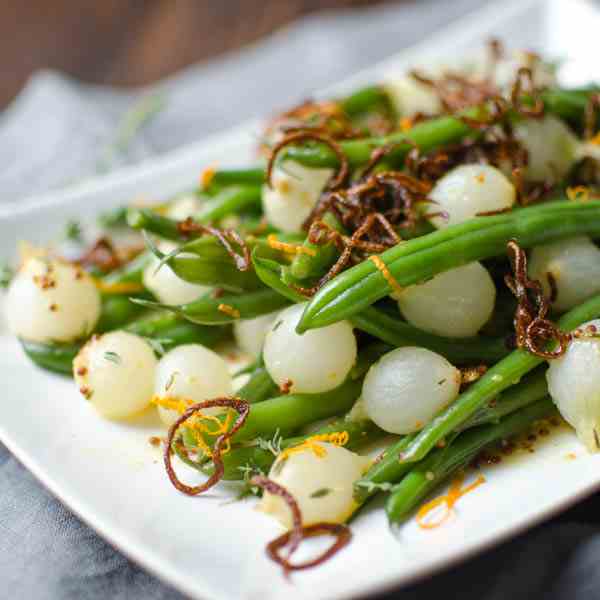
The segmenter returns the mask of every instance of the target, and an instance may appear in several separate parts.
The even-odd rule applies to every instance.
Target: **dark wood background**
[[[319,10],[371,4],[379,0],[53,0],[1,0],[0,5],[0,107],[5,106],[23,86],[32,71],[46,67],[56,68],[86,81],[122,85],[134,85],[152,82],[190,64],[251,42],[301,15]]]

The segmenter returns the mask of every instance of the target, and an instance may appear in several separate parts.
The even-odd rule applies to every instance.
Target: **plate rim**
[[[157,553],[142,547],[123,530],[110,525],[74,493],[64,487],[38,463],[0,423],[0,439],[14,458],[27,469],[40,484],[80,520],[95,531],[105,542],[156,578],[184,594],[193,597],[224,598],[223,593],[213,588],[200,572],[194,574],[194,586],[163,561]],[[215,145],[224,146],[255,129],[262,119],[254,118],[220,132],[213,133],[196,142],[190,143],[160,155],[151,157],[137,164],[119,168],[104,176],[95,176],[73,186],[24,197],[15,204],[0,208],[0,221],[28,214],[42,208],[66,204],[86,195],[107,193],[131,180],[159,177],[159,173],[187,160]],[[401,63],[408,63],[418,56],[423,62],[440,52],[431,49],[436,45],[443,48],[458,38],[480,37],[482,29],[492,30],[495,23],[533,6],[548,4],[545,0],[510,0],[500,9],[495,1],[474,9],[432,32],[417,43],[344,79],[336,84],[318,92],[317,95],[326,95],[372,79],[374,75]],[[449,569],[539,524],[600,490],[600,478],[542,510],[533,517],[518,519],[499,533],[491,532],[469,547],[449,557],[441,557],[423,567],[418,567],[408,576],[391,577],[383,582],[366,582],[352,593],[352,597],[363,597],[369,594],[379,594],[411,585],[429,576]],[[337,599],[348,598],[349,594],[336,594]],[[488,25],[482,28],[482,21]]]

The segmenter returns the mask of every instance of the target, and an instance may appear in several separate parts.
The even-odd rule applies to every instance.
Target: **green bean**
[[[55,373],[67,375],[72,375],[72,363],[80,348],[80,344],[46,344],[19,339],[25,353],[32,362],[45,369]]]
[[[343,432],[348,433],[348,441],[344,447],[353,451],[365,445],[374,441],[383,435],[383,432],[370,421],[353,422],[344,418],[340,418],[310,434],[283,439],[280,444],[274,443],[273,451],[282,450],[301,444],[312,436]],[[277,456],[272,450],[262,445],[255,445],[238,447],[223,456],[224,471],[223,480],[240,480],[244,478],[244,472],[249,468],[256,472],[268,473]],[[201,469],[208,474],[212,474],[212,465]]]
[[[225,339],[231,333],[227,327],[210,327],[193,324],[186,321],[173,314],[161,312],[153,314],[132,323],[125,328],[128,331],[149,339],[153,339],[159,342],[165,352],[176,347],[187,344],[200,344],[209,348],[213,347]]]
[[[389,273],[384,274],[372,261],[366,260],[342,273],[321,288],[309,303],[298,326],[298,331],[302,332],[312,328],[325,326],[350,317],[394,291],[388,278],[393,278],[399,286],[404,287],[424,281],[441,272],[469,263],[505,253],[506,243],[513,238],[524,248],[579,234],[600,234],[600,201],[577,203],[563,201],[521,209],[502,215],[474,219],[400,244],[379,255]]]
[[[219,188],[234,185],[252,185],[261,186],[265,181],[265,170],[261,167],[252,167],[254,168],[234,169],[216,169],[210,179],[208,189]]]
[[[290,272],[293,277],[299,280],[315,277],[320,277],[325,274],[330,267],[335,261],[339,255],[339,251],[334,243],[330,242],[326,244],[313,244],[307,237],[303,244],[305,248],[309,249],[311,253],[300,253],[295,256],[290,267]],[[326,213],[321,220],[333,230],[342,233],[343,229],[338,220],[330,213]]]
[[[550,398],[546,398],[506,417],[496,424],[477,427],[462,434],[448,447],[434,451],[424,460],[413,467],[393,490],[386,503],[386,512],[390,523],[398,523],[406,519],[421,501],[435,488],[455,472],[468,466],[476,457],[482,449],[501,440],[525,431],[536,421],[548,417],[556,410]]]
[[[264,366],[260,365],[253,370],[247,383],[237,391],[236,396],[252,404],[263,401],[275,395],[279,390],[278,386],[274,383]]]
[[[237,213],[251,207],[260,207],[261,195],[261,188],[258,186],[235,186],[226,188],[204,204],[200,212],[194,216],[194,220],[199,223],[214,223],[231,214]]]
[[[134,300],[141,305],[154,308],[159,307],[179,315],[190,322],[206,325],[220,325],[234,322],[239,319],[251,319],[283,308],[290,303],[279,294],[270,289],[266,288],[261,290],[254,291],[239,295],[233,294],[226,294],[216,297],[212,291],[197,300],[183,305],[166,305],[152,301],[142,300]]]
[[[178,221],[158,214],[154,210],[147,208],[130,208],[127,213],[127,222],[130,227],[137,230],[144,230],[159,236],[165,239],[176,241],[184,241],[190,237],[181,232],[178,227]]]
[[[396,132],[387,136],[345,141],[339,142],[342,150],[348,161],[351,168],[355,168],[365,164],[370,158],[373,150],[386,146],[396,146],[395,150],[386,156],[386,160],[391,164],[401,164],[406,155],[415,143],[424,153],[443,145],[455,143],[475,131],[458,117],[444,116],[438,118],[425,121],[416,125],[407,132]],[[339,159],[331,149],[323,144],[316,144],[310,143],[299,146],[288,146],[281,153],[279,161],[294,160],[308,167],[319,168],[335,168],[339,166]],[[468,111],[469,116],[476,116],[479,111]]]
[[[360,394],[362,386],[362,380],[347,380],[344,384],[331,391],[318,394],[289,394],[276,397],[253,404],[244,426],[232,437],[232,442],[237,443],[248,441],[260,437],[272,437],[277,430],[284,433],[296,430],[313,422],[345,413],[349,411]],[[193,439],[184,437],[187,444],[193,443]],[[219,416],[220,421],[224,421],[227,416]]]
[[[461,431],[478,425],[497,422],[504,417],[546,396],[548,392],[546,377],[546,368],[541,366],[532,373],[524,378],[518,385],[509,388],[483,406],[465,423],[459,428]]]
[[[352,118],[383,109],[384,111],[394,115],[395,112],[390,98],[384,87],[380,85],[372,85],[357,90],[346,97],[339,100],[341,107],[345,114]]]
[[[179,278],[191,283],[209,286],[215,286],[231,292],[239,292],[255,290],[263,286],[252,268],[242,272],[237,268],[231,259],[213,259],[200,257],[176,256],[167,259],[164,254],[154,247],[153,252],[159,260],[165,259],[166,263]]]
[[[179,247],[179,252],[184,253],[190,253],[205,259],[213,259],[232,260],[224,247],[215,237],[209,236],[204,236],[185,243]],[[264,251],[271,252],[272,250],[269,245],[268,238],[250,235],[244,240],[250,250],[258,246]],[[299,243],[303,241],[304,236],[300,234],[294,234],[280,233],[276,236],[278,241],[289,243]]]
[[[102,333],[119,328],[139,316],[143,308],[139,305],[132,302],[129,297],[122,295],[109,295],[102,297],[102,306],[100,318],[95,328],[96,333]]]
[[[350,319],[353,325],[389,344],[394,347],[409,346],[415,345],[428,348],[441,354],[455,364],[467,364],[477,362],[493,363],[506,355],[507,351],[503,340],[498,338],[475,337],[458,339],[444,338],[418,329],[407,323],[389,316],[374,307],[367,307],[358,314],[354,314]],[[301,302],[307,299],[285,284],[280,277],[281,265],[275,261],[260,257],[256,250],[253,254],[253,261],[257,274],[265,284],[283,296],[295,302]]]
[[[385,158],[389,163],[396,166],[400,165],[415,143],[423,153],[441,146],[454,143],[475,132],[463,122],[459,116],[442,116],[415,125],[408,132],[396,132],[387,136],[346,141],[340,143],[343,152],[347,158],[351,167],[355,168],[366,163],[369,159],[373,150],[387,145],[398,146],[394,151]],[[309,143],[299,146],[289,146],[281,153],[280,160],[295,160],[306,166],[318,168],[324,167],[335,168],[339,166],[339,161],[335,153],[326,145]],[[560,117],[571,119],[575,117],[581,121],[584,105],[580,94],[570,93],[566,90],[548,90],[541,95],[548,110],[553,111]],[[482,109],[476,107],[466,110],[462,115],[476,118]]]
[[[421,430],[402,453],[401,461],[408,463],[420,460],[439,442],[454,431],[475,414],[477,410],[498,394],[518,381],[527,373],[545,360],[519,348],[492,367],[477,381],[471,386],[455,401]],[[571,331],[583,323],[600,315],[600,296],[596,296],[564,315],[557,323],[562,331]]]

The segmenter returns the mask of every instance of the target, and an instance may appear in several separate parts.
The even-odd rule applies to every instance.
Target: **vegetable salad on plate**
[[[566,89],[557,82],[555,65],[530,52],[510,52],[493,40],[484,59],[461,68],[418,69],[338,98],[308,101],[266,122],[254,165],[237,169],[204,168],[197,188],[156,205],[122,207],[87,226],[69,224],[66,241],[42,248],[22,243],[19,265],[3,270],[6,322],[35,366],[73,377],[81,396],[102,418],[119,419],[156,409],[165,427],[163,443],[166,475],[178,492],[196,496],[224,481],[239,481],[244,494],[260,495],[259,508],[280,522],[285,531],[268,545],[267,554],[287,572],[320,565],[352,541],[349,521],[374,495],[387,494],[385,508],[389,522],[396,525],[414,516],[424,529],[440,526],[462,496],[485,482],[467,469],[483,453],[561,415],[590,453],[600,451],[600,219],[600,87]],[[293,556],[305,537],[329,536],[332,543],[321,553],[303,562]],[[233,373],[227,359],[233,348],[246,358],[245,365]],[[452,481],[447,493],[422,503],[446,481]],[[191,469],[200,474],[201,484],[185,483]]]

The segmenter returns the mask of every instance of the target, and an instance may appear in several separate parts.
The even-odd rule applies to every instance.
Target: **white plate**
[[[133,559],[190,596],[214,599],[247,598],[345,598],[378,591],[415,580],[487,547],[530,526],[600,488],[600,457],[585,454],[571,433],[564,429],[538,446],[535,453],[497,465],[486,473],[488,481],[460,501],[455,518],[438,530],[424,532],[411,522],[392,535],[381,510],[372,507],[353,523],[355,538],[351,546],[321,568],[294,576],[291,586],[265,556],[264,545],[281,531],[271,519],[253,510],[253,501],[223,505],[233,494],[225,485],[204,497],[191,499],[174,491],[165,477],[158,450],[148,443],[149,436],[161,430],[152,416],[124,425],[99,420],[68,380],[32,368],[13,339],[0,337],[0,391],[3,402],[0,439],[48,488],[93,528]],[[568,84],[593,79],[600,17],[586,1],[520,0],[495,4],[461,21],[417,47],[343,84],[341,88],[380,78],[380,74],[440,57],[463,55],[494,33],[516,47],[525,46],[568,58],[563,75]],[[63,192],[30,199],[11,214],[0,212],[0,257],[12,255],[17,238],[43,242],[58,233],[68,217],[88,216],[142,194],[160,197],[190,186],[202,166],[216,160],[221,166],[248,162],[256,128],[255,122],[154,161]]]

